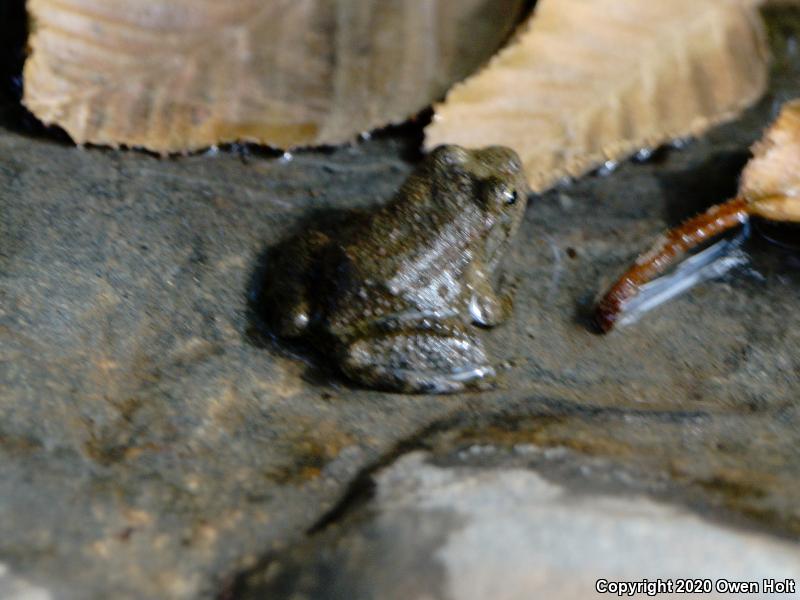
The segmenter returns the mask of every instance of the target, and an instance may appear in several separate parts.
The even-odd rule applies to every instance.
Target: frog
[[[303,338],[331,359],[347,378],[364,387],[404,393],[451,393],[473,389],[489,389],[496,384],[497,368],[492,364],[479,334],[480,329],[497,326],[511,317],[517,280],[500,269],[523,219],[530,191],[520,158],[512,149],[499,145],[470,150],[456,145],[441,145],[426,155],[387,204],[354,218],[332,231],[310,228],[287,241],[268,259],[261,301],[262,314],[266,315],[268,327],[279,338]]]

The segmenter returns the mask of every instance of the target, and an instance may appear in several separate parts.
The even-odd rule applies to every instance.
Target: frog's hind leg
[[[342,371],[350,378],[368,387],[407,393],[452,393],[470,389],[485,389],[491,386],[496,372],[489,362],[480,340],[473,336],[460,324],[435,331],[424,329],[405,329],[395,332],[389,332],[376,337],[360,338],[344,348],[341,363]]]
[[[309,328],[315,311],[312,304],[316,295],[313,282],[319,278],[317,263],[329,240],[326,235],[317,231],[311,231],[303,236],[288,239],[270,249],[266,262],[266,280],[260,293],[256,300],[258,309],[264,317],[271,333],[283,338],[297,338],[303,336]]]

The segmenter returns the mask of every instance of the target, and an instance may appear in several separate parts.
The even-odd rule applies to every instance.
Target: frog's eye
[[[503,197],[505,204],[509,205],[513,205],[517,202],[518,198],[518,194],[516,190],[506,189],[503,193]]]
[[[481,197],[492,206],[495,210],[500,209],[504,206],[514,205],[519,198],[518,193],[514,187],[503,181],[495,177],[491,177],[482,181],[482,190]]]

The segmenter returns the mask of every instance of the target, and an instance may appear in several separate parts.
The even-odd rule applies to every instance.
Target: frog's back
[[[327,258],[332,265],[328,270],[334,287],[329,295],[328,317],[329,329],[336,335],[370,326],[374,323],[393,319],[410,320],[431,317],[453,316],[463,311],[466,305],[464,273],[472,259],[476,213],[452,203],[446,204],[428,198],[409,203],[407,197],[400,195],[394,201],[376,213],[368,223],[339,245],[337,255]]]

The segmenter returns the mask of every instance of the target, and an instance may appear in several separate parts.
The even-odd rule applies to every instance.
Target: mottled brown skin
[[[311,231],[292,240],[273,264],[263,298],[276,334],[286,337],[305,337],[330,354],[347,377],[366,386],[401,392],[446,393],[489,385],[496,373],[470,323],[491,328],[511,315],[513,287],[504,277],[494,286],[499,264],[522,220],[529,191],[519,158],[512,150],[499,146],[470,151],[456,146],[441,146],[428,155],[387,205],[361,220],[332,234]]]

